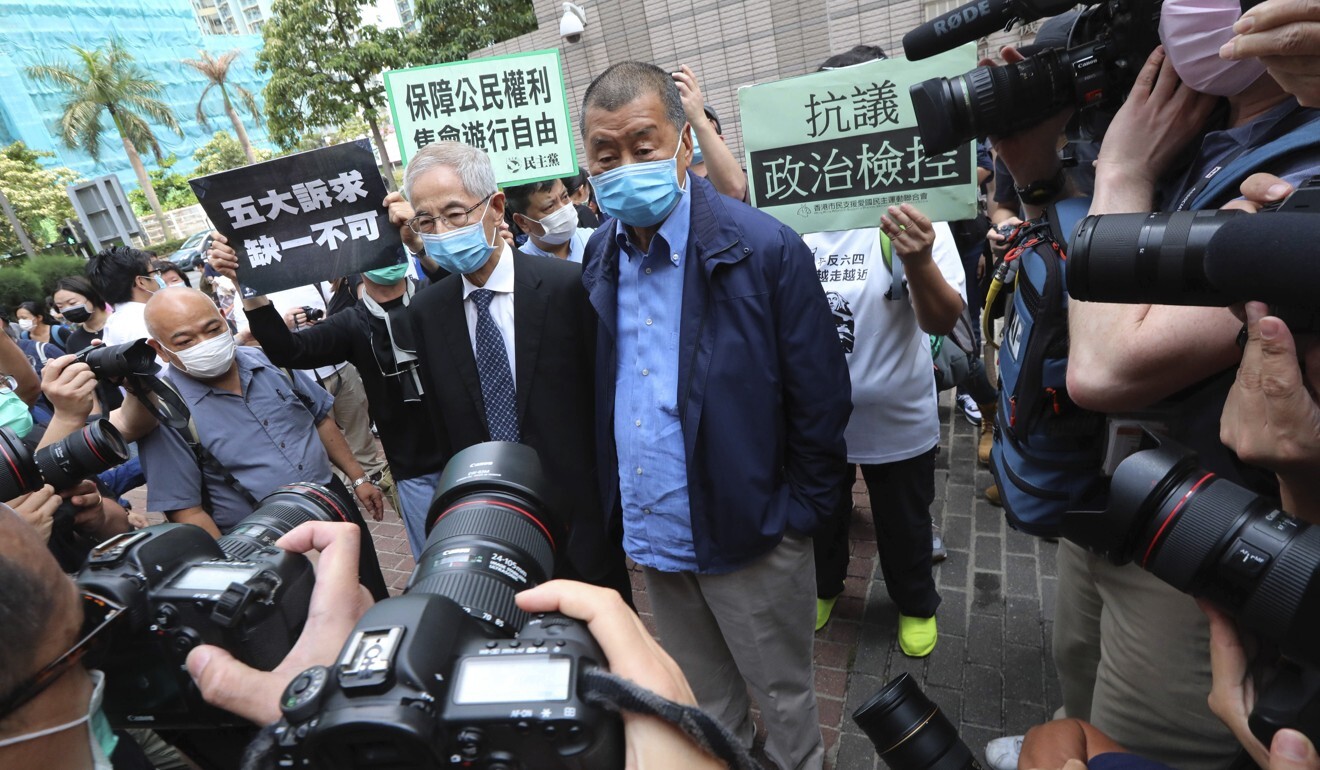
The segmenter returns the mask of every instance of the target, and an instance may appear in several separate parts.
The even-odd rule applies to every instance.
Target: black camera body
[[[361,619],[334,668],[312,667],[291,682],[280,702],[286,718],[276,729],[277,766],[307,766],[330,769],[378,766],[437,767],[451,764],[480,768],[520,768],[527,770],[618,767],[624,754],[620,720],[581,698],[578,685],[582,671],[605,667],[604,655],[583,623],[557,614],[533,617],[516,638],[494,638],[489,628],[447,597],[414,593],[377,604]]]
[[[325,316],[325,311],[322,309],[309,306],[302,306],[301,309],[309,322],[316,322],[322,320]]]
[[[302,555],[271,547],[252,549],[243,558],[235,558],[204,530],[190,525],[161,524],[111,538],[94,548],[76,580],[82,590],[114,600],[127,608],[107,646],[91,665],[106,671],[105,712],[116,727],[207,728],[246,724],[242,719],[204,703],[185,668],[186,655],[200,643],[221,646],[243,662],[262,670],[273,669],[292,647],[305,621],[315,576],[309,561]]]
[[[1079,14],[1071,30],[1067,49],[1048,49],[1014,64],[992,67],[979,67],[954,78],[934,78],[911,86],[910,92],[923,145],[930,155],[946,152],[971,139],[1010,135],[1039,123],[1067,106],[1081,109],[1070,132],[1075,138],[1099,138],[1123,101],[1150,52],[1160,43],[1158,34],[1161,0],[1104,0]],[[1034,20],[1062,9],[1036,9],[1031,2],[1002,3],[1012,22]],[[928,24],[911,31],[903,41],[907,49],[909,38],[933,37]],[[965,41],[952,35],[948,41],[934,43],[941,50],[948,50]]]
[[[114,380],[135,375],[140,376],[149,376],[157,374],[160,368],[156,361],[156,354],[145,339],[139,339],[132,342],[112,346],[94,345],[77,352],[75,362],[88,364],[96,378]]]
[[[126,462],[129,456],[127,446],[118,430],[108,420],[99,419],[91,422],[81,430],[45,447],[33,451],[10,429],[0,429],[0,502],[13,499],[49,484],[58,492],[68,491],[82,481]]]

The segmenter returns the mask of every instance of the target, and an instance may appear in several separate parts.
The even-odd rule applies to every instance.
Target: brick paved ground
[[[976,429],[951,411],[946,397],[940,410],[944,428],[936,474],[936,499],[931,511],[941,524],[949,557],[935,568],[943,602],[938,614],[940,640],[933,654],[924,660],[911,660],[897,651],[897,612],[887,596],[878,566],[870,500],[860,479],[855,488],[849,578],[828,626],[816,635],[814,665],[822,732],[827,748],[827,767],[850,770],[880,767],[872,746],[849,716],[889,680],[907,671],[958,727],[965,741],[981,759],[986,741],[1001,735],[1018,734],[1050,717],[1061,701],[1051,662],[1050,641],[1055,591],[1055,545],[1007,530],[1001,510],[990,506],[979,492],[991,483],[987,470],[975,466]],[[401,525],[392,512],[372,529],[387,581],[396,591],[405,585],[413,566]],[[640,613],[652,631],[648,599],[639,574],[634,574],[634,595]]]

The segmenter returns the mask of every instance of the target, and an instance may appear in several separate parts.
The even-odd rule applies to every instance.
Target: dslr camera
[[[217,541],[199,527],[166,523],[115,536],[95,547],[75,579],[82,591],[120,610],[89,664],[106,672],[105,711],[113,726],[187,730],[249,725],[243,719],[204,703],[184,666],[187,654],[198,644],[219,645],[247,664],[264,671],[274,668],[293,646],[305,622],[314,581],[313,567],[305,556],[274,547],[275,540],[306,521],[347,521],[350,502],[323,486],[303,483],[282,486],[261,501],[255,511]]]
[[[1066,107],[1081,109],[1071,132],[1080,138],[1099,138],[1126,96],[1148,56],[1159,43],[1160,0],[1083,0],[1083,4],[1092,6],[1078,15],[1069,32],[1067,49],[1047,49],[1021,61],[1003,66],[979,67],[954,78],[933,78],[911,86],[910,93],[922,141],[928,154],[944,153],[974,138],[1009,135],[1035,125]],[[914,29],[903,38],[904,49],[911,60],[926,58],[1011,25],[1061,13],[1077,4],[1071,0],[975,0]]]
[[[1320,530],[1281,511],[1269,501],[1200,467],[1194,452],[1168,439],[1146,432],[1142,449],[1121,462],[1113,475],[1107,506],[1104,511],[1072,511],[1063,516],[1062,535],[1118,565],[1134,562],[1180,591],[1208,600],[1229,613],[1261,639],[1276,646],[1283,660],[1271,682],[1267,683],[1248,722],[1254,734],[1268,747],[1275,731],[1285,727],[1301,730],[1313,741],[1320,739],[1320,572]]]
[[[309,306],[302,306],[301,309],[306,317],[308,322],[316,322],[322,320],[325,316],[325,311],[322,309]]]
[[[14,432],[8,429],[0,429],[0,502],[14,499],[21,495],[39,490],[44,484],[50,484],[58,493],[70,490],[83,480],[94,477],[127,461],[128,450],[121,434],[108,420],[98,419],[57,442],[32,452]]]
[[[272,752],[279,767],[355,768],[460,766],[493,770],[612,769],[623,766],[624,747],[620,717],[591,704],[583,695],[583,674],[607,667],[603,653],[583,623],[554,613],[532,617],[516,607],[513,595],[547,580],[553,573],[556,530],[546,512],[546,483],[535,450],[516,443],[490,442],[459,451],[445,468],[428,517],[430,535],[404,595],[376,603],[356,625],[335,666],[310,668],[291,681],[280,702],[284,717],[275,729]]]

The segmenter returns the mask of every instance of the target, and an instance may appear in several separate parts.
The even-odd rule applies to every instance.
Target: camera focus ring
[[[1153,552],[1143,566],[1182,592],[1194,592],[1194,585],[1204,562],[1219,555],[1217,544],[1224,534],[1236,531],[1235,523],[1256,498],[1251,492],[1213,477],[1207,486],[1170,501],[1177,509],[1172,515],[1179,517],[1171,522],[1165,517],[1161,517],[1170,530],[1163,533],[1163,540],[1138,550],[1138,558],[1143,557],[1146,549]]]
[[[1277,640],[1290,638],[1289,628],[1300,618],[1303,599],[1320,559],[1320,527],[1306,527],[1292,540],[1269,566],[1256,589],[1242,606],[1240,616],[1244,626],[1261,631],[1272,630]],[[1312,638],[1307,635],[1308,645]],[[1312,622],[1308,617],[1304,622]]]

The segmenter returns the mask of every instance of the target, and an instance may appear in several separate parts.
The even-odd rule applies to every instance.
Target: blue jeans
[[[396,479],[396,486],[404,525],[412,554],[415,560],[419,558],[426,539],[425,527],[427,514],[442,472],[436,472],[408,479]]]

